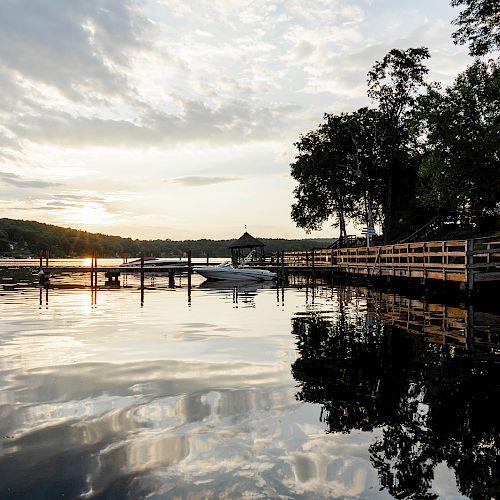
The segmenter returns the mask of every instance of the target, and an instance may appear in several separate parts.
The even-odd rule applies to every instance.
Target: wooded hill
[[[48,250],[51,257],[81,257],[90,256],[95,252],[98,257],[137,256],[143,251],[147,256],[168,257],[180,257],[190,249],[193,257],[204,257],[208,255],[214,257],[223,257],[230,256],[229,246],[233,240],[211,240],[207,239],[175,241],[170,239],[160,240],[143,240],[119,237],[67,228],[31,221],[2,218],[0,222],[0,255],[19,257],[38,257],[42,251]],[[334,239],[274,239],[258,238],[266,245],[265,250],[266,254],[284,250],[306,250],[314,248],[323,248],[332,243]],[[235,234],[235,239],[241,236]]]

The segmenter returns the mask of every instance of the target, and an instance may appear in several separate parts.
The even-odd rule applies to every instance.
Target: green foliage
[[[291,175],[299,182],[294,192],[297,201],[292,207],[292,219],[301,227],[308,231],[322,228],[322,224],[331,217],[337,218],[333,225],[341,227],[341,236],[345,236],[345,217],[353,215],[357,199],[353,189],[355,182],[356,170],[352,160],[354,156],[354,144],[351,138],[350,131],[351,115],[344,114],[337,116],[325,115],[326,123],[322,124],[317,131],[313,131],[301,137],[300,141],[294,144],[299,151],[295,161],[291,166]]]
[[[408,202],[408,193],[413,193],[413,181],[416,177],[415,164],[412,160],[411,140],[410,134],[416,96],[425,85],[425,77],[429,71],[423,62],[430,57],[428,49],[423,47],[404,50],[392,49],[381,61],[377,61],[368,75],[368,96],[376,102],[380,114],[378,140],[378,173],[379,183],[383,191],[379,195],[378,202],[383,213],[384,241],[387,243],[402,235],[407,228],[408,222],[406,218]]]
[[[339,226],[341,238],[345,233],[346,218],[371,225],[378,222],[383,224],[385,239],[390,240],[396,232],[392,228],[392,220],[397,222],[399,231],[406,229],[408,214],[407,194],[414,192],[417,166],[412,159],[410,134],[415,96],[424,84],[424,78],[428,70],[422,62],[430,56],[428,50],[422,47],[405,51],[393,49],[381,61],[377,61],[368,75],[368,95],[378,103],[378,109],[362,108],[351,114],[325,115],[326,123],[321,124],[318,129],[303,136],[295,145],[298,150],[295,162],[291,164],[291,174],[298,183],[294,193],[297,202],[292,206],[292,218],[299,226],[308,230],[321,228],[322,224],[330,218],[334,218],[334,225]]]
[[[299,227],[318,229],[332,217],[342,236],[347,220],[383,225],[385,243],[402,239],[413,233],[436,216],[454,223],[458,231],[466,231],[468,236],[477,235],[500,228],[500,87],[500,63],[477,61],[458,76],[453,85],[442,92],[438,86],[425,85],[427,70],[423,61],[429,57],[428,49],[423,47],[404,51],[393,49],[368,72],[368,95],[378,104],[376,109],[362,108],[353,113],[326,114],[324,123],[316,130],[304,135],[296,145],[298,153],[290,171],[298,184],[294,192],[296,202],[292,207],[292,217]],[[426,88],[425,95],[418,94]]]
[[[4,238],[0,238],[0,253],[5,254],[10,252],[11,248],[10,249],[10,244],[8,240]]]
[[[477,61],[459,75],[454,83],[443,92],[433,89],[419,99],[418,117],[421,135],[425,137],[425,154],[420,171],[423,197],[426,204],[442,212],[456,216],[465,223],[475,223],[485,216],[493,216],[499,214],[500,172],[500,66],[495,62],[486,63]]]
[[[429,70],[422,61],[431,57],[426,47],[410,48],[406,50],[393,49],[380,61],[376,61],[372,69],[368,74],[368,96],[377,102],[380,111],[388,120],[387,126],[393,125],[396,133],[403,132],[401,128],[408,119],[411,112],[415,97],[421,87],[426,85],[424,79]]]
[[[455,7],[464,7],[464,8],[453,23],[459,27],[457,31],[452,34],[455,43],[462,45],[469,42],[469,53],[473,56],[481,56],[486,54],[491,51],[500,49],[500,2],[497,0],[451,0],[451,5]]]

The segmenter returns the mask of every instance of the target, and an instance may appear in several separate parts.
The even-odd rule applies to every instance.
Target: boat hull
[[[231,268],[214,266],[214,267],[195,268],[195,271],[207,279],[222,281],[220,280],[237,281],[271,281],[276,279],[276,273],[267,270],[246,268]]]
[[[188,265],[188,261],[185,259],[174,259],[159,258],[155,259],[144,259],[144,267],[169,266],[184,266]],[[119,265],[119,267],[130,268],[134,268],[141,267],[141,263],[140,259],[138,259],[127,263],[123,263]]]

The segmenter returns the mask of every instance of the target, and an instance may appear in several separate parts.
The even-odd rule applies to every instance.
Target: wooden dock
[[[493,282],[500,283],[500,237],[460,240],[410,243],[380,246],[314,250],[298,252],[284,252],[281,258],[282,266],[292,271],[296,269],[313,270],[331,269],[345,274],[371,277],[386,276],[422,280],[436,280],[444,282],[459,282],[465,289],[473,290],[478,283]]]
[[[340,275],[363,276],[369,278],[384,277],[417,280],[425,284],[430,280],[437,282],[458,282],[463,290],[473,290],[480,284],[489,282],[500,284],[500,237],[461,240],[409,243],[369,247],[352,247],[336,249],[319,249],[306,251],[280,252],[273,259],[251,263],[255,266],[275,270],[279,278],[283,278],[292,273],[303,273],[328,272]],[[140,274],[143,280],[145,274],[155,273],[168,275],[171,280],[175,275],[186,273],[190,279],[192,273],[196,271],[197,264],[192,263],[190,252],[188,263],[181,265],[149,266],[145,262],[138,267],[98,266],[96,257],[92,258],[92,266],[67,266],[49,265],[49,260],[40,258],[40,265],[32,270],[43,270],[45,276],[67,273],[90,273],[92,281],[97,281],[97,273],[103,273],[109,281],[117,281],[121,274]]]

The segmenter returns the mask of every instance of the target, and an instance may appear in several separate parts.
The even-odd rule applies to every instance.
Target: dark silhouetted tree
[[[455,43],[463,45],[469,42],[469,53],[473,56],[481,56],[486,54],[491,51],[500,49],[500,2],[497,0],[451,0],[451,6],[464,8],[453,22],[459,29],[452,35]]]
[[[459,75],[455,82],[444,91],[433,89],[419,99],[419,107],[418,116],[421,135],[424,139],[426,152],[420,171],[424,201],[431,207],[457,217],[463,222],[475,224],[486,230],[500,213],[499,199],[500,187],[500,65],[494,62],[486,63],[477,61]]]
[[[423,47],[404,50],[392,49],[381,61],[377,61],[368,75],[368,96],[376,102],[381,116],[378,137],[378,155],[376,159],[378,165],[377,169],[385,190],[383,211],[384,219],[384,243],[392,240],[397,232],[394,228],[394,221],[398,222],[398,213],[403,209],[407,199],[413,197],[413,192],[408,191],[407,180],[415,177],[414,164],[411,160],[410,135],[415,99],[419,92],[426,86],[425,79],[428,70],[423,61],[430,57],[428,49]],[[400,196],[394,197],[395,192]]]

